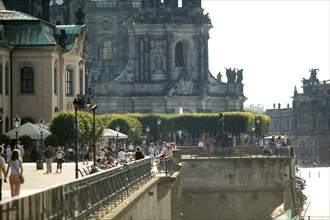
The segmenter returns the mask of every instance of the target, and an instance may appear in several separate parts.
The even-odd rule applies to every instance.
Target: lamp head
[[[45,122],[43,119],[40,119],[39,124],[40,128],[43,128],[43,126]]]
[[[14,126],[15,128],[19,128],[21,123],[21,121],[18,115],[17,115],[15,119],[13,120]]]
[[[157,124],[160,125],[161,123],[161,119],[159,119],[161,118],[157,119]]]
[[[93,105],[91,108],[91,110],[95,111],[97,109],[97,105]]]

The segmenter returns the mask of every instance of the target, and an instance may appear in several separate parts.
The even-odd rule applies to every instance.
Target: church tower
[[[51,22],[57,22],[61,20],[65,24],[74,24],[78,22],[84,23],[88,28],[88,34],[85,51],[89,58],[89,71],[91,92],[94,98],[94,103],[98,105],[98,113],[104,113],[115,112],[119,113],[136,112],[178,113],[180,108],[185,112],[205,112],[238,111],[243,110],[243,103],[246,99],[243,93],[243,84],[239,81],[231,80],[226,83],[222,82],[221,78],[215,79],[209,71],[208,47],[209,31],[212,27],[211,21],[208,14],[204,14],[200,0],[182,0],[180,5],[178,0],[105,0],[101,1],[91,0],[63,0],[63,4],[59,4],[54,0],[51,10]],[[61,19],[61,12],[66,12]]]

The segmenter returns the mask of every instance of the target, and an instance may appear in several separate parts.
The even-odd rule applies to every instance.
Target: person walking
[[[2,200],[2,173],[4,176],[6,169],[5,169],[6,167],[6,163],[4,157],[1,156],[3,154],[4,150],[2,144],[0,147],[0,201]]]
[[[89,158],[89,147],[86,143],[84,146],[84,160],[83,164],[86,164],[84,163],[88,164]]]
[[[46,164],[47,172],[46,172],[47,174],[52,172],[52,159],[54,155],[53,150],[52,152],[51,146],[47,146],[49,147],[44,151],[44,155]]]
[[[156,156],[156,148],[153,142],[151,142],[149,147],[148,152],[149,156],[152,158]]]
[[[20,159],[20,154],[18,149],[14,149],[12,152],[11,157],[9,162],[8,160],[8,164],[4,180],[4,182],[7,182],[7,177],[10,169],[11,171],[9,178],[11,193],[11,195],[12,197],[17,196],[20,194],[20,185],[21,187],[20,177],[23,173],[23,168],[22,163]]]
[[[20,141],[17,141],[16,148],[17,149],[19,150],[20,154],[20,159],[23,163],[23,158],[25,151],[24,153],[24,149],[23,145],[20,144]]]
[[[7,152],[5,153],[6,157],[6,162],[9,162],[11,157],[12,151],[10,144],[9,146],[8,144],[5,150]]]
[[[56,173],[60,172],[61,174],[62,170],[62,165],[64,158],[65,154],[64,151],[62,151],[61,147],[58,147],[56,153],[55,152],[55,157],[57,161],[57,168]]]

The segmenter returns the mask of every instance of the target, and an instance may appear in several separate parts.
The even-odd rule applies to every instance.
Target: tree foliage
[[[139,144],[142,142],[142,135],[146,133],[146,126],[150,128],[150,135],[157,136],[158,132],[165,133],[175,132],[181,130],[187,133],[201,133],[205,132],[215,136],[218,128],[219,113],[200,113],[178,114],[151,114],[129,113],[127,114],[110,114],[96,115],[95,122],[95,129],[96,137],[99,138],[106,127],[116,131],[117,124],[120,128],[119,132],[129,135],[129,141]],[[257,114],[249,112],[224,112],[225,132],[232,135],[238,135],[242,133],[251,133],[252,129],[255,125],[255,119],[259,116],[261,120],[260,129],[260,135],[265,134],[268,132],[270,124],[270,117],[264,114]],[[58,138],[59,144],[63,145],[68,144],[72,144],[74,141],[74,111],[58,112],[51,120],[50,125],[50,130],[54,136]],[[81,144],[92,140],[93,136],[93,115],[88,112],[78,111],[78,139]],[[160,124],[156,123],[158,119],[162,120]]]

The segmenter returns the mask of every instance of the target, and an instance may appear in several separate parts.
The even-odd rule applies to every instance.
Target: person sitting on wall
[[[134,154],[134,159],[137,160],[143,159],[145,156],[142,152],[140,146],[137,146],[136,148],[136,152]]]
[[[263,150],[263,155],[266,156],[272,156],[273,153],[271,149],[268,148],[268,146],[265,146]]]

